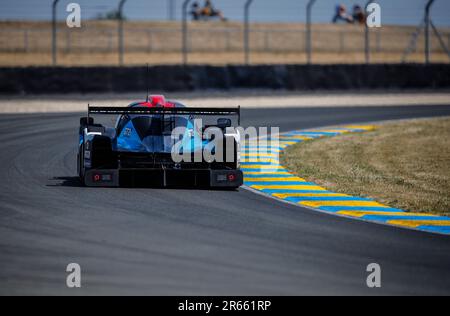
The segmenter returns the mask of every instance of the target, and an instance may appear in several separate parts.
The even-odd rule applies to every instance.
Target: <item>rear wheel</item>
[[[85,172],[84,165],[84,144],[83,144],[79,147],[78,160],[78,174],[80,182],[83,186],[85,185],[84,176]]]
[[[91,146],[91,168],[110,169],[117,169],[117,160],[112,150],[112,146],[111,139],[105,136],[95,136],[92,141]]]

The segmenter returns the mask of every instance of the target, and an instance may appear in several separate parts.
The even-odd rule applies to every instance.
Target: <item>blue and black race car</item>
[[[88,116],[80,118],[78,161],[78,172],[81,182],[87,186],[113,187],[122,186],[173,187],[206,187],[239,188],[243,183],[243,172],[239,169],[240,159],[240,132],[232,128],[234,117],[240,123],[240,108],[188,108],[179,103],[167,101],[163,96],[153,95],[145,102],[132,103],[127,107],[96,107],[88,106]],[[109,127],[94,121],[93,115],[117,115],[115,127]],[[212,159],[203,155],[207,148],[213,154],[218,151],[217,145],[223,146],[222,153],[227,159]],[[173,159],[174,150],[181,156],[191,158],[178,161]],[[174,129],[181,130],[178,139],[174,138]],[[222,135],[220,141],[210,142],[218,135]],[[200,118],[203,125],[197,125]],[[220,133],[213,133],[209,136],[214,129]]]

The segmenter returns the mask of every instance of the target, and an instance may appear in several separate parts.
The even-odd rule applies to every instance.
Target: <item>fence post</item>
[[[152,52],[153,40],[153,32],[150,30],[148,30],[147,33],[148,38],[148,42],[147,53],[151,53]]]
[[[28,53],[29,49],[29,35],[28,30],[25,30],[24,33],[24,49],[25,53]]]
[[[68,30],[66,33],[66,54],[70,53],[71,51],[71,34]]]
[[[226,33],[226,51],[229,52],[231,51],[231,30],[227,30]]]
[[[182,53],[183,65],[186,66],[188,62],[188,25],[187,20],[188,10],[188,6],[191,0],[184,0],[182,7]]]
[[[168,20],[173,21],[175,20],[175,0],[167,0],[168,8]]]
[[[116,32],[110,31],[106,34],[109,34],[108,43],[108,51],[109,53],[113,53],[114,51],[113,45],[114,39],[114,33]]]
[[[118,10],[118,44],[119,52],[118,50],[119,58],[119,65],[123,67],[124,61],[124,46],[123,35],[124,37],[123,30],[123,9],[124,5],[127,0],[120,0]]]
[[[376,42],[376,49],[377,53],[380,53],[382,49],[381,48],[381,34],[382,33],[378,32],[375,34],[377,35]]]
[[[339,35],[340,43],[340,53],[344,53],[345,51],[345,33],[341,31],[340,31]]]
[[[305,44],[307,59],[307,63],[311,65],[312,57],[312,46],[311,21],[311,14],[313,5],[314,5],[317,0],[309,0],[308,5],[307,3],[306,18],[306,46]]]
[[[56,66],[57,62],[57,23],[56,19],[57,11],[57,5],[59,1],[60,0],[54,0],[52,4],[52,62],[53,66]]]
[[[431,7],[434,2],[434,0],[429,0],[425,8],[425,63],[429,65],[430,59],[430,13]]]
[[[442,49],[448,56],[450,59],[450,51],[445,44],[445,43],[442,37],[437,28],[431,20],[430,18],[430,25],[437,38]]]
[[[265,30],[263,31],[264,33],[264,49],[266,52],[270,51],[270,42],[269,35],[270,35],[269,31]]]
[[[250,52],[249,33],[249,28],[250,28],[249,24],[249,20],[250,8],[253,1],[254,0],[247,0],[245,4],[244,11],[244,42],[245,60],[245,64],[249,66],[250,60]]]
[[[370,32],[369,27],[367,22],[366,20],[365,27],[365,60],[366,64],[369,64],[370,62]],[[365,8],[365,12],[367,15],[367,9],[370,4],[374,2],[374,0],[369,0],[366,4],[364,10]]]

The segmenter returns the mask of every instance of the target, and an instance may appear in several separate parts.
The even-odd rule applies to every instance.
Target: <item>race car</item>
[[[166,101],[165,97],[160,95],[150,95],[145,102],[135,102],[126,107],[97,107],[88,105],[88,116],[80,118],[78,157],[78,174],[81,181],[85,186],[96,187],[143,187],[213,187],[234,189],[243,185],[243,174],[240,168],[240,132],[233,128],[233,118],[240,124],[240,108],[189,108],[177,102]],[[95,115],[117,116],[115,127],[109,127],[94,120]],[[222,154],[229,159],[210,159],[219,151],[218,144],[222,147]],[[180,161],[174,160],[174,153],[179,156],[191,158]],[[180,130],[178,139],[172,135],[175,129]],[[205,157],[204,152],[209,149],[212,155]],[[200,119],[202,126],[197,126]],[[221,135],[220,141],[216,138]]]

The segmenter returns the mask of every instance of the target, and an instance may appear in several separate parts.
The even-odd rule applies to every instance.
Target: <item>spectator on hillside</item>
[[[205,0],[205,2],[204,6],[201,11],[201,15],[204,17],[208,18],[209,17],[219,17],[222,21],[226,21],[227,20],[224,16],[222,12],[220,10],[216,10],[212,4],[211,0]]]
[[[365,24],[366,20],[366,16],[361,6],[359,5],[355,5],[353,8],[353,19],[355,23],[364,24]]]
[[[201,11],[199,3],[197,1],[192,4],[190,13],[192,17],[192,20],[197,21],[200,19],[201,15]]]
[[[341,4],[336,6],[336,11],[335,15],[333,19],[333,23],[353,23],[354,21],[352,16],[348,14],[347,15],[347,10],[345,6]]]

